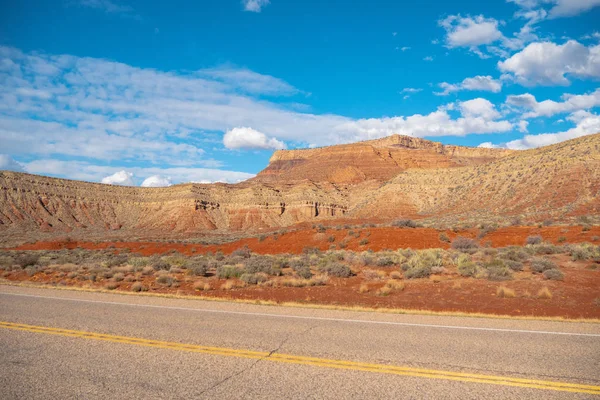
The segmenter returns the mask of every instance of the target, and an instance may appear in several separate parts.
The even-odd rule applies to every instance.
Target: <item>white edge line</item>
[[[217,310],[194,308],[140,304],[106,301],[78,299],[58,297],[0,292],[0,295],[24,297],[67,301],[97,304],[103,304],[124,306],[175,310],[221,314],[229,314],[251,316],[260,316],[276,318],[281,318],[338,322],[372,324],[428,328],[445,329],[474,330],[479,331],[502,332],[533,334],[562,335],[569,336],[600,337],[600,334],[588,333],[566,332],[527,330],[496,328],[475,327],[446,325],[407,323],[390,321],[375,321],[355,319],[348,319],[324,317],[301,316],[284,314],[258,313],[238,311]]]

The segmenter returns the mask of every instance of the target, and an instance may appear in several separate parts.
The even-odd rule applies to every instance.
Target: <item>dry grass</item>
[[[545,287],[541,289],[540,289],[537,294],[537,298],[542,299],[550,299],[553,297],[551,291],[547,288],[549,287]]]
[[[201,281],[195,281],[193,285],[194,290],[199,291],[208,291],[212,289],[211,285],[208,283]]]
[[[453,284],[452,289],[453,289],[457,290],[462,289],[462,283],[459,281],[455,281]]]
[[[393,279],[402,279],[402,274],[398,271],[394,271],[390,273],[390,278]]]
[[[499,288],[498,286],[496,293],[497,297],[504,298],[512,298],[516,297],[515,291],[504,286],[500,286]]]
[[[362,284],[361,284],[358,291],[360,292],[358,293],[366,293],[370,290],[368,285],[364,283]]]
[[[60,290],[80,292],[106,293],[122,295],[155,297],[160,298],[211,301],[225,303],[237,303],[267,306],[331,310],[358,312],[367,312],[387,314],[444,316],[493,319],[533,320],[538,321],[575,322],[594,324],[600,324],[600,319],[596,318],[567,318],[559,316],[551,317],[545,316],[523,315],[519,316],[500,314],[470,313],[466,312],[446,311],[435,311],[420,309],[386,308],[377,308],[361,306],[348,306],[321,304],[311,304],[295,302],[280,302],[256,299],[252,300],[244,299],[238,299],[184,295],[169,293],[134,293],[121,291],[113,292],[103,289],[87,287],[49,286],[44,284],[40,284],[28,282],[13,282],[4,280],[0,280],[0,285],[52,290]]]
[[[370,269],[367,269],[363,271],[363,275],[365,279],[370,280],[383,280],[387,278],[387,273],[383,271]]]

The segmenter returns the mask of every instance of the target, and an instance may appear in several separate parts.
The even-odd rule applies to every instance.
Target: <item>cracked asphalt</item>
[[[272,354],[286,354],[437,370],[585,384],[600,386],[600,324],[387,314],[252,305],[245,304],[0,286],[0,321],[222,348],[266,352],[266,356],[254,359],[175,350],[0,328],[0,399],[98,399],[133,398],[156,399],[205,398],[244,399],[315,399],[378,398],[493,399],[522,398],[540,399],[593,398],[598,396],[588,394],[389,374],[269,361]]]

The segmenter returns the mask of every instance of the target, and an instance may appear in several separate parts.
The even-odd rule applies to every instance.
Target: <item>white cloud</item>
[[[167,187],[172,185],[172,182],[171,177],[167,177],[160,175],[154,175],[147,178],[142,182],[141,186],[144,187]]]
[[[400,50],[403,51],[403,52],[411,49],[411,47],[405,46],[403,47],[401,47]]]
[[[14,160],[13,158],[8,155],[4,154],[0,154],[0,170],[4,170],[20,172],[25,172],[23,165]]]
[[[503,146],[512,149],[520,149],[520,150],[533,148],[550,145],[571,139],[600,132],[600,116],[586,111],[577,111],[566,118],[577,125],[575,127],[566,131],[555,133],[549,133],[534,135],[527,135],[520,139],[508,142]]]
[[[289,94],[291,88],[272,77],[249,79],[263,84],[248,85],[248,79],[235,80],[236,75],[248,77],[247,70],[240,74],[225,72],[216,75],[214,69],[191,72],[167,72],[132,67],[118,62],[64,55],[48,55],[41,53],[24,53],[16,49],[0,46],[0,140],[3,152],[15,157],[19,155],[46,160],[30,172],[54,174],[50,161],[54,158],[85,160],[89,172],[93,163],[104,171],[84,174],[74,168],[62,169],[64,177],[96,181],[119,170],[106,170],[102,165],[119,163],[138,176],[162,175],[171,176],[174,182],[207,179],[211,181],[245,179],[252,175],[229,171],[218,171],[224,165],[207,154],[215,143],[221,142],[224,133],[240,127],[249,127],[266,136],[266,142],[258,142],[262,147],[279,148],[286,142],[323,146],[378,138],[395,133],[419,137],[504,132],[513,128],[509,121],[464,117],[455,118],[442,108],[421,114],[361,119],[354,119],[340,115],[303,112],[285,104],[277,104],[263,99],[260,95]],[[152,171],[131,168],[140,163],[156,169]]]
[[[425,61],[432,61],[435,59],[431,56],[427,56],[422,59]]]
[[[569,17],[577,15],[588,11],[595,7],[600,6],[600,0],[555,0],[551,1],[556,4],[554,7],[550,9],[549,14],[549,18]]]
[[[574,16],[588,11],[595,7],[600,6],[600,0],[507,0],[526,10],[532,10],[546,14],[548,18],[557,18]],[[547,6],[551,7],[546,12],[546,8]]]
[[[133,177],[133,173],[125,171],[126,170],[121,170],[109,176],[102,178],[101,183],[106,184],[126,186],[134,186]]]
[[[283,80],[267,75],[260,74],[244,68],[237,68],[225,65],[217,68],[204,69],[197,72],[199,76],[212,78],[214,80],[223,82],[234,88],[237,88],[246,93],[256,94],[277,95],[293,95],[300,91]]]
[[[495,108],[495,107],[489,100],[481,98],[476,98],[468,101],[460,102],[458,104],[459,109],[462,115],[467,118],[475,118],[480,117],[488,121],[491,121],[499,118],[501,115]]]
[[[127,167],[127,171],[135,176],[168,176],[173,183],[200,182],[223,182],[234,183],[254,177],[256,175],[250,173],[204,168],[198,168],[178,167],[170,168],[148,167]],[[117,173],[124,169],[123,167],[99,166],[87,162],[77,161],[65,161],[49,159],[40,159],[25,164],[25,168],[27,172],[38,174],[58,176],[68,176],[73,179],[95,182],[101,181],[103,177]]]
[[[285,149],[286,147],[285,143],[274,138],[269,138],[263,133],[247,127],[239,127],[231,130],[227,131],[223,138],[223,144],[230,149],[271,149],[276,150],[281,149]]]
[[[519,132],[526,133],[528,132],[528,128],[529,122],[525,120],[522,120],[518,122],[517,125]]]
[[[257,13],[261,12],[262,8],[270,4],[270,0],[242,0],[242,3],[245,11],[255,12]]]
[[[77,0],[76,4],[85,7],[97,9],[104,11],[108,13],[122,14],[132,12],[133,8],[127,5],[118,4],[118,2],[114,2],[110,0]]]
[[[444,96],[453,92],[457,92],[462,90],[477,91],[487,91],[497,93],[501,91],[502,87],[502,81],[494,79],[490,76],[474,76],[476,77],[466,78],[460,83],[456,84],[450,84],[446,82],[441,82],[438,86],[444,90],[433,94],[437,95]]]
[[[477,146],[480,148],[499,148],[499,146],[495,145],[491,142],[484,142]]]
[[[541,42],[531,43],[525,48],[508,59],[498,63],[499,69],[505,73],[505,77],[511,78],[524,85],[530,86],[537,85],[569,85],[570,81],[567,76],[582,78],[600,78],[600,45],[592,47],[587,47],[573,40],[569,40],[561,46],[551,42]]]
[[[558,102],[551,100],[545,100],[539,103],[534,96],[528,93],[520,95],[512,95],[507,97],[506,104],[514,107],[519,110],[530,110],[522,115],[523,118],[550,117],[557,114],[571,112],[581,110],[588,110],[595,107],[600,106],[600,89],[596,89],[595,91],[590,93],[581,95],[563,94],[560,98],[564,101]]]
[[[452,15],[438,22],[447,32],[446,40],[448,47],[476,47],[482,45],[490,44],[503,38],[502,33],[498,30],[499,21],[492,18],[486,18],[482,15],[471,17],[472,16],[462,17],[459,15]]]

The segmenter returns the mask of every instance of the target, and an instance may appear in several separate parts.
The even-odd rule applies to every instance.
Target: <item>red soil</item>
[[[339,230],[329,229],[323,233],[319,233],[314,229],[307,229],[291,231],[275,239],[272,235],[261,241],[257,238],[248,238],[217,245],[150,242],[92,242],[62,241],[40,242],[18,246],[12,250],[51,250],[83,248],[93,250],[112,248],[119,249],[128,249],[132,252],[144,255],[163,254],[174,250],[186,255],[201,254],[219,250],[227,254],[246,245],[254,252],[260,254],[279,254],[283,253],[300,254],[305,247],[315,247],[326,251],[332,244],[337,246],[342,241],[348,242],[346,249],[356,251],[407,248],[417,249],[436,248],[448,248],[450,244],[440,240],[440,234],[444,233],[452,240],[458,236],[477,238],[480,232],[477,228],[456,233],[450,230],[438,230],[430,228],[412,228],[377,227],[372,228],[353,229],[361,234],[358,238],[348,235],[349,230],[343,229]],[[574,243],[591,242],[600,235],[600,226],[594,226],[586,232],[581,226],[551,226],[549,227],[505,227],[489,233],[478,241],[483,244],[488,244],[493,247],[503,247],[511,245],[524,245],[528,236],[539,235],[546,241],[559,244],[559,237],[563,243]],[[360,245],[362,239],[368,240],[368,244]],[[334,242],[327,241],[330,236],[335,238]]]
[[[181,283],[178,288],[169,288],[156,285],[154,276],[141,276],[141,283],[149,288],[150,293],[166,293],[228,299],[262,300],[280,303],[287,302],[373,308],[425,310],[443,312],[459,312],[519,316],[539,316],[573,318],[600,318],[600,265],[593,262],[573,262],[565,255],[551,256],[560,266],[565,275],[564,281],[547,281],[541,275],[528,272],[516,273],[514,281],[496,282],[459,277],[454,270],[436,278],[442,280],[427,279],[407,280],[404,291],[396,291],[385,297],[379,296],[374,292],[383,285],[385,281],[366,281],[361,273],[351,278],[332,278],[327,286],[298,288],[292,287],[269,287],[251,286],[229,290],[219,289],[225,281],[214,278],[195,278],[182,274],[174,274]],[[24,271],[18,270],[5,275],[5,279],[12,281],[26,281],[57,285],[103,288],[108,281],[101,279],[94,283],[56,276],[56,273],[38,273],[30,277]],[[500,285],[515,290],[516,298],[499,298],[495,292]],[[211,284],[212,290],[199,293],[192,288],[195,280]],[[537,298],[537,292],[546,286],[552,293],[552,299]],[[131,291],[131,283],[120,282],[116,291]],[[366,283],[370,291],[360,294],[359,287]],[[394,268],[379,268],[389,274]]]

